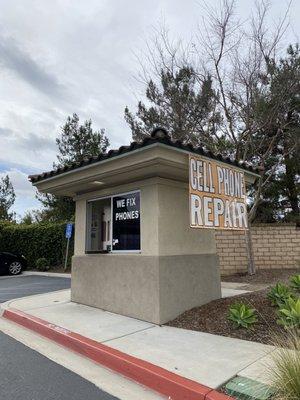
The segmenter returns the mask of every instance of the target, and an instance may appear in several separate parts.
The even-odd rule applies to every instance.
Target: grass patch
[[[289,331],[282,337],[275,339],[274,345],[279,348],[272,354],[272,365],[269,372],[271,384],[276,393],[275,398],[277,400],[300,400],[300,333],[299,329],[294,331]]]

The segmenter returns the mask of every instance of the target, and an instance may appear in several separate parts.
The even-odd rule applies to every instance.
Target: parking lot
[[[14,277],[6,276],[0,276],[0,303],[13,299],[32,295],[50,292],[70,288],[71,283],[71,279],[69,278],[52,277],[44,276],[30,275],[32,276],[21,276]]]

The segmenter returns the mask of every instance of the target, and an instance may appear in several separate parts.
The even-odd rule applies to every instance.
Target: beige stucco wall
[[[159,324],[167,322],[186,310],[220,297],[220,277],[214,235],[211,230],[195,229],[189,228],[189,212],[188,187],[186,183],[157,178],[152,178],[133,185],[123,185],[116,188],[87,194],[77,198],[76,214],[75,248],[72,272],[72,301],[90,305]],[[90,199],[138,189],[141,191],[141,252],[137,254],[85,254],[86,202]]]
[[[86,207],[86,200],[78,200],[77,202],[76,200],[75,222],[75,232],[74,251],[74,255],[81,255],[85,254],[86,236],[86,218],[87,214]]]
[[[189,198],[188,185],[181,182],[176,183],[165,180],[157,184],[158,190],[159,212],[158,218],[159,236],[159,255],[167,255],[216,254],[216,249],[213,230],[205,229],[190,228],[189,223]]]
[[[144,256],[137,254],[92,254],[83,256],[77,256],[73,257],[71,299],[72,301],[104,309],[109,311],[159,324],[167,322],[187,310],[220,297],[220,280],[216,255],[209,254],[205,255],[157,256]]]
[[[154,180],[148,185],[141,187],[141,192],[140,196],[141,204],[140,202],[141,222],[141,254],[147,256],[159,255],[159,234],[158,229],[157,218],[152,217],[159,214],[158,193],[157,181]]]
[[[74,257],[72,268],[72,278],[71,299],[76,302],[100,308],[124,315],[135,317],[146,320],[159,323],[159,302],[158,261],[157,257],[145,256],[145,257],[134,254],[90,254],[90,255]]]
[[[195,254],[191,255],[159,256],[159,300],[160,312],[159,317],[160,323],[165,323],[175,318],[183,312],[197,306],[204,304],[221,297],[220,275],[219,272],[217,255],[213,254]]]

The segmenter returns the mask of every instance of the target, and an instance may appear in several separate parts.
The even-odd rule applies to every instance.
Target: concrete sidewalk
[[[164,326],[158,326],[142,321],[86,306],[70,302],[70,289],[46,294],[38,295],[10,301],[3,305],[8,309],[17,309],[81,335],[138,358],[147,361],[179,375],[213,388],[217,388],[236,375],[240,375],[264,381],[261,377],[266,376],[264,372],[264,360],[268,360],[268,356],[274,349],[273,347],[252,342],[199,332]]]
[[[231,297],[235,296],[240,295],[251,292],[252,290],[248,288],[246,289],[245,290],[245,285],[237,283],[221,282],[221,288],[222,298]]]

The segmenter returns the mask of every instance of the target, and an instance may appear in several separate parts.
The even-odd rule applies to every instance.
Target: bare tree
[[[264,0],[256,2],[254,11],[249,23],[241,22],[235,18],[235,0],[223,0],[221,8],[216,10],[206,6],[207,15],[203,20],[203,29],[198,30],[198,43],[199,49],[204,49],[207,55],[206,61],[209,65],[209,70],[216,84],[215,88],[219,94],[219,105],[223,118],[223,132],[227,138],[233,145],[233,157],[238,160],[249,161],[261,168],[261,178],[257,184],[249,214],[249,222],[254,220],[263,190],[277,170],[280,159],[267,171],[266,165],[278,142],[279,138],[285,134],[289,121],[278,117],[284,103],[285,112],[289,112],[289,97],[296,80],[285,80],[286,87],[279,92],[275,101],[268,101],[272,82],[273,65],[278,61],[280,43],[288,26],[287,19],[289,8],[271,32],[267,23],[269,3]],[[246,240],[248,256],[248,272],[252,275],[255,271],[251,234],[250,229],[246,234]],[[268,102],[268,107],[261,106]]]
[[[288,26],[288,16],[290,5],[286,7],[286,12],[271,30],[269,18],[270,3],[265,0],[257,0],[252,14],[249,19],[242,21],[236,17],[236,5],[234,0],[221,0],[218,9],[204,3],[205,14],[194,38],[187,45],[180,40],[171,41],[167,30],[164,25],[157,31],[153,40],[147,43],[146,62],[142,64],[140,79],[144,84],[155,77],[159,79],[163,70],[175,75],[180,68],[187,66],[193,70],[198,81],[202,83],[208,75],[212,78],[215,96],[215,112],[220,118],[220,123],[211,133],[219,150],[237,160],[251,163],[260,169],[261,177],[251,195],[251,206],[249,212],[250,223],[254,220],[264,190],[275,175],[286,154],[291,148],[284,149],[274,162],[269,162],[277,148],[280,140],[284,140],[291,122],[286,116],[292,113],[290,98],[292,93],[297,93],[299,82],[299,67],[294,78],[281,80],[280,90],[274,90],[274,84],[278,78],[278,71],[275,67],[280,61],[284,35]],[[251,237],[247,237],[249,256],[249,272],[254,271]]]
[[[278,118],[279,111],[284,103],[288,108],[290,94],[296,80],[287,80],[285,89],[277,93],[277,97],[267,109],[261,110],[262,101],[269,98],[270,85],[272,81],[272,66],[278,59],[280,55],[279,49],[281,41],[288,25],[287,20],[289,5],[285,14],[278,22],[273,31],[270,31],[267,21],[269,3],[265,1],[256,2],[254,11],[249,23],[238,21],[235,16],[235,0],[223,0],[221,8],[216,10],[206,6],[206,17],[202,22],[202,28],[198,32],[198,53],[202,55],[204,50],[206,54],[206,66],[214,79],[219,97],[219,108],[223,116],[223,122],[222,131],[233,145],[232,157],[239,160],[252,162],[264,172],[267,161],[275,147],[280,136],[284,135],[288,122]],[[275,173],[277,165],[273,165],[271,170],[263,174],[258,184],[249,214],[250,223],[254,219],[261,196],[262,190]]]

